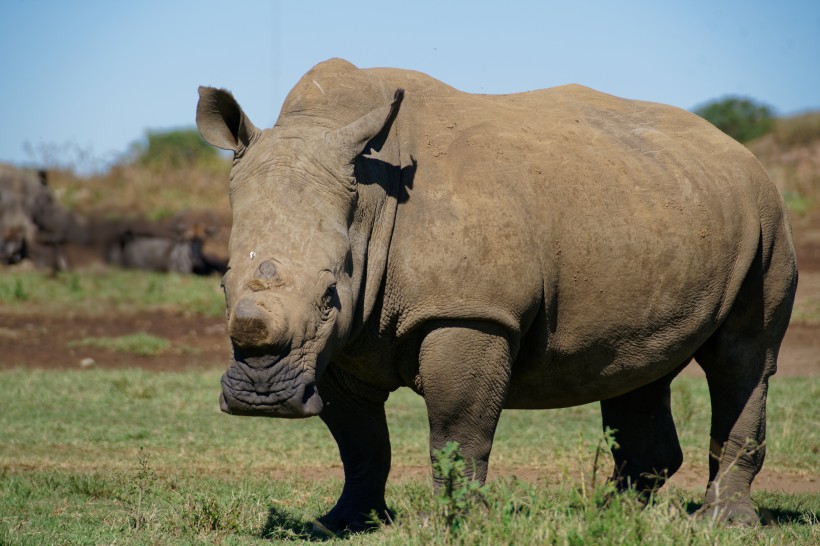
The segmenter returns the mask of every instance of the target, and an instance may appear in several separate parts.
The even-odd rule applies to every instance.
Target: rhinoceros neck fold
[[[359,272],[360,277],[354,285],[360,288],[356,299],[355,322],[349,338],[353,341],[364,329],[365,325],[371,320],[384,281],[388,256],[397,210],[398,200],[392,188],[400,185],[398,174],[399,168],[384,168],[384,177],[379,184],[359,184],[359,205],[363,216],[358,224],[351,227],[351,236],[358,239],[353,247],[354,269]]]

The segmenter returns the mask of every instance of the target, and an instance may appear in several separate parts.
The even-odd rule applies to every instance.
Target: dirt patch
[[[793,472],[771,470],[764,467],[753,482],[753,491],[765,490],[792,493],[820,494],[820,478]],[[488,480],[504,480],[514,478],[525,482],[552,486],[565,484],[560,472],[555,472],[544,468],[495,466],[491,462],[488,474]],[[256,469],[273,480],[282,480],[291,478],[295,475],[311,481],[319,481],[331,478],[344,479],[343,468],[339,465],[327,468]],[[669,484],[682,489],[705,492],[708,475],[708,468],[685,465],[671,478]],[[391,470],[389,481],[399,483],[431,477],[431,466],[394,466]],[[604,470],[598,479],[604,480],[608,475]],[[578,479],[573,477],[573,483]]]
[[[156,371],[167,371],[225,366],[230,353],[225,319],[190,316],[159,311],[117,315],[85,316],[46,316],[5,313],[0,307],[0,369],[19,366],[33,368],[80,369],[83,361],[94,360],[93,366],[107,369],[120,368],[140,368]],[[820,376],[820,327],[795,324],[790,327],[784,340],[779,359],[778,376]],[[170,348],[158,356],[144,356],[102,348],[72,346],[72,342],[90,338],[110,338],[136,333],[143,332],[170,340]],[[685,375],[701,375],[702,371],[694,364],[685,369]]]
[[[753,491],[765,490],[789,493],[799,493],[816,494],[820,493],[820,480],[817,476],[769,469],[764,466],[755,479],[752,486]],[[708,475],[708,469],[684,465],[670,480],[670,484],[683,489],[705,491]]]
[[[778,491],[788,493],[801,493],[816,494],[820,493],[820,477],[791,472],[766,469],[765,465],[753,482],[753,491],[763,490]],[[502,479],[514,476],[524,481],[548,484],[552,485],[561,483],[561,479],[559,474],[550,473],[542,469],[524,468],[501,468],[493,469],[491,464],[489,479]],[[670,480],[668,484],[682,489],[705,492],[708,478],[708,468],[685,464]],[[608,475],[606,470],[599,478],[604,480]],[[401,474],[404,469],[396,469],[395,474]]]
[[[798,266],[801,271],[805,270],[810,271],[820,271],[820,209],[809,213],[803,216],[793,216],[792,219],[794,239],[798,262]]]
[[[84,365],[107,369],[122,368],[141,368],[156,371],[164,371],[225,366],[229,353],[229,343],[224,319],[196,317],[164,312],[152,312],[95,316],[48,316],[4,314],[0,308],[0,368],[17,367],[71,369],[80,369]],[[142,332],[170,340],[170,347],[158,356],[145,356],[103,348],[72,346],[72,342],[90,338],[111,338],[135,333]]]
[[[21,310],[0,307],[0,369],[18,366],[36,368],[81,369],[84,364],[104,369],[139,368],[155,371],[222,368],[227,361],[230,350],[224,319],[198,317],[160,311],[90,316],[81,314],[53,316],[26,314]],[[820,376],[820,324],[795,323],[788,330],[780,354],[778,376]],[[801,277],[797,301],[807,301],[820,295],[820,214],[795,221],[795,238]],[[137,332],[144,332],[170,340],[170,348],[159,356],[143,356],[101,348],[72,346],[72,342],[94,337],[101,338],[122,336]],[[820,478],[796,473],[771,470],[765,467],[754,483],[754,490],[774,490],[789,493],[820,494]],[[537,468],[495,467],[491,465],[489,478],[495,480],[514,477],[531,483],[560,484],[562,479],[560,474]],[[689,490],[704,491],[708,473],[706,469],[686,465],[671,479],[671,484]],[[289,478],[296,474],[309,479],[343,478],[341,466],[335,468],[267,470],[271,478]],[[391,482],[430,477],[429,466],[395,467],[391,473]],[[687,367],[686,374],[702,374],[698,366]]]
[[[789,328],[782,343],[778,359],[778,368],[775,377],[815,377],[820,376],[820,326],[814,325],[809,326],[798,324],[793,324]],[[705,377],[704,371],[694,362],[682,371],[682,376],[697,377]]]
[[[81,362],[93,359],[94,365],[104,368],[124,368],[135,367],[158,371],[223,366],[230,354],[225,324],[223,318],[205,318],[159,311],[91,316],[85,314],[50,316],[27,314],[22,310],[0,307],[0,368],[19,366],[41,368],[79,369]],[[820,376],[820,325],[810,316],[808,321],[796,322],[788,329],[780,354],[778,376]],[[801,275],[797,297],[798,303],[820,301],[820,211],[794,219],[795,246]],[[159,356],[144,356],[92,347],[71,347],[71,342],[90,337],[113,337],[142,332],[169,339],[171,348]],[[683,373],[696,375],[702,372],[693,364]],[[221,251],[226,241],[219,239]],[[223,237],[230,230],[222,230]],[[813,306],[804,307],[813,312]]]
[[[777,376],[820,376],[820,326],[806,326],[797,324],[790,327],[787,332],[782,345],[778,361]]]

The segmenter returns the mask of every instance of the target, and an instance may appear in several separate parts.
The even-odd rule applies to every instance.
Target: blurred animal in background
[[[28,245],[33,239],[36,229],[30,219],[25,215],[17,202],[0,201],[0,264],[15,264],[20,262],[29,255]]]
[[[186,274],[209,275],[213,273],[224,274],[227,268],[227,261],[205,253],[203,249],[207,240],[217,232],[218,227],[213,220],[194,218],[186,213],[182,213],[170,221],[168,226],[145,224],[139,227],[129,227],[123,230],[108,247],[105,257],[109,263],[125,268]]]
[[[74,213],[60,204],[49,186],[47,171],[41,170],[21,169],[10,165],[0,164],[0,265],[12,265],[28,260],[38,269],[47,269],[55,272],[102,262],[126,268],[197,275],[224,274],[227,268],[227,261],[205,252],[206,243],[219,231],[219,224],[214,217],[206,213],[183,212],[167,221],[153,221],[142,218],[127,218],[87,217]]]
[[[56,271],[69,268],[64,253],[64,245],[70,242],[83,243],[89,238],[88,224],[85,218],[70,211],[58,203],[48,185],[47,172],[16,168],[10,165],[0,164],[0,264],[14,264],[28,258],[39,268],[49,268]]]

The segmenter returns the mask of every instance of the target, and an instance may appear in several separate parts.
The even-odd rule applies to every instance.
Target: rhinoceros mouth
[[[221,381],[220,409],[224,412],[233,415],[278,417],[283,418],[303,418],[317,415],[321,412],[323,405],[312,373],[307,372],[303,363],[286,357],[244,358],[235,355]]]

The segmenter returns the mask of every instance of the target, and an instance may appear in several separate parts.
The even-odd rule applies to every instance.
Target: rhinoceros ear
[[[248,118],[230,92],[225,90],[208,87],[199,87],[199,99],[197,107],[196,121],[199,132],[206,141],[212,145],[220,148],[233,151],[238,157],[255,140],[260,132]]]
[[[368,144],[384,131],[389,130],[397,114],[404,96],[404,89],[399,88],[395,92],[393,100],[390,105],[378,108],[365,115],[348,125],[326,135],[325,140],[328,146],[338,149],[345,161],[352,162],[360,154],[364,153]]]

